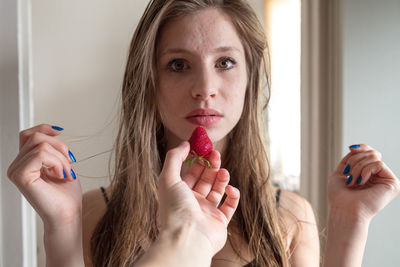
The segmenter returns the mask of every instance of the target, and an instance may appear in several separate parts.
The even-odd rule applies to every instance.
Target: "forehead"
[[[184,50],[193,51],[197,53],[208,53],[222,47],[231,47],[239,52],[243,52],[243,47],[235,28],[229,16],[219,9],[206,9],[198,12],[185,15],[175,18],[167,22],[161,30],[158,48],[158,52],[161,56],[169,50],[178,48]]]

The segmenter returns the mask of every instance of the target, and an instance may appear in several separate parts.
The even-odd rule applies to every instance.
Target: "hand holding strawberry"
[[[213,255],[219,251],[226,242],[227,234],[227,227],[238,205],[240,194],[239,190],[229,185],[229,172],[225,169],[220,169],[221,159],[220,155],[218,151],[212,151],[210,154],[210,160],[213,164],[215,168],[209,169],[200,164],[193,164],[184,175],[180,175],[181,167],[183,161],[189,153],[189,144],[184,141],[181,145],[167,152],[163,168],[158,180],[160,211],[160,225],[161,229],[171,229],[175,230],[184,225],[190,225],[194,226],[195,230],[207,239],[211,246],[211,254]],[[221,202],[225,192],[227,197]]]
[[[213,146],[211,140],[210,140],[204,127],[200,126],[199,126],[193,131],[192,135],[189,140],[190,146],[190,153],[188,157],[185,161],[185,162],[188,166],[197,161],[203,161],[207,167],[207,168],[211,169],[212,168],[211,164],[208,159],[209,154],[213,151]]]

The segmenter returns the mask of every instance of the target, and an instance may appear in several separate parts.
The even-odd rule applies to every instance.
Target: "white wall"
[[[119,97],[127,53],[131,37],[139,18],[145,7],[146,1],[61,1],[41,0],[32,2],[32,41],[33,63],[34,97],[34,124],[45,123],[51,123],[62,127],[66,130],[60,137],[67,143],[78,161],[111,148],[115,133],[115,117],[119,102]],[[75,164],[78,174],[89,176],[106,176],[108,154]],[[84,191],[92,187],[93,183],[103,184],[108,183],[106,179],[95,181],[80,176]],[[94,134],[84,141],[74,141],[75,138],[83,137]]]
[[[116,135],[116,121],[115,117],[119,102],[119,97],[129,44],[136,25],[148,1],[115,1],[101,0],[81,1],[75,0],[61,1],[39,0],[32,2],[32,42],[34,97],[34,124],[48,123],[60,126],[66,130],[59,137],[66,142],[78,161],[74,166],[84,192],[102,185],[108,185],[108,178],[86,178],[85,176],[99,177],[108,175],[108,159],[111,153],[106,153],[84,161],[80,161],[101,152],[111,149]],[[44,266],[43,231],[42,221],[38,217],[38,266]],[[78,140],[82,136],[87,138]]]
[[[400,132],[400,0],[342,0],[343,30],[343,142],[347,146],[356,143],[368,143],[383,154],[383,161],[400,177],[400,168],[398,152],[400,148],[399,136]],[[363,263],[363,267],[376,266],[400,266],[399,246],[400,242],[400,198],[398,198],[373,219],[370,229]]]

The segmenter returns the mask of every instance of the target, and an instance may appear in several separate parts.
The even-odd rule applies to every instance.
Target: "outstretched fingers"
[[[212,168],[210,169],[205,167],[201,175],[198,179],[192,190],[195,191],[201,195],[205,197],[207,197],[213,186],[217,176],[218,171],[219,171],[221,163],[221,157],[219,152],[214,150],[210,155],[209,158],[210,164],[211,162]]]
[[[208,200],[216,207],[217,207],[221,200],[224,194],[226,188],[229,182],[230,178],[229,172],[225,169],[220,169],[217,174],[217,176],[213,186],[211,190],[208,194],[206,198]]]
[[[229,223],[233,215],[237,208],[239,202],[240,196],[240,191],[236,188],[230,185],[227,185],[225,189],[225,194],[226,192],[227,196],[224,202],[219,209],[225,216],[227,220],[227,224]]]
[[[196,163],[192,163],[187,172],[182,176],[182,180],[187,184],[190,189],[194,189],[193,188],[201,175],[204,169],[204,165],[203,165],[199,162],[194,162]]]

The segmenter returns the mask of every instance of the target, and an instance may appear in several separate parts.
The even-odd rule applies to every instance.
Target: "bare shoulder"
[[[90,240],[94,231],[96,226],[105,213],[107,208],[103,195],[100,189],[94,189],[87,192],[83,195],[82,206],[82,226],[83,250],[84,254],[85,266],[92,266],[90,259]],[[110,188],[108,187],[105,189],[108,196],[110,196]]]
[[[278,212],[284,227],[283,233],[287,238],[287,249],[289,249],[292,256],[291,262],[293,263],[302,261],[302,257],[310,253],[316,256],[316,260],[318,260],[319,254],[319,236],[317,224],[313,208],[309,201],[298,193],[287,190],[281,190],[280,200]]]
[[[285,217],[290,217],[286,219],[292,220],[290,219],[297,220],[307,222],[315,222],[315,218],[313,209],[311,203],[305,198],[296,192],[281,189],[280,199],[279,204],[280,210],[279,208],[279,213]]]

